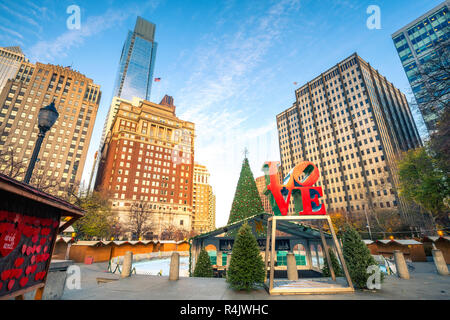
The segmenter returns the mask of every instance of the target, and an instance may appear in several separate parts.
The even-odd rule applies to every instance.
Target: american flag
[[[161,78],[155,78],[154,81],[156,82],[160,82]]]

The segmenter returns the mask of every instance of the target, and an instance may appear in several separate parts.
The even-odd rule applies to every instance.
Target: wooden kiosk
[[[38,300],[42,299],[52,255],[58,233],[64,230],[83,215],[81,209],[63,200],[41,191],[33,187],[0,174],[0,223],[0,300],[15,298],[19,300],[23,299],[25,293],[36,290],[35,299]],[[60,226],[61,217],[69,217],[64,224]]]

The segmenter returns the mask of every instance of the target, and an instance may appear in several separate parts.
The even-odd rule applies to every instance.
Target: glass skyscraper
[[[426,126],[429,131],[433,130],[438,119],[440,110],[431,108],[426,102],[429,99],[426,92],[420,77],[419,68],[432,58],[437,54],[437,47],[439,43],[449,40],[449,13],[450,1],[446,0],[438,6],[421,16],[393,34],[392,37],[410,84],[417,103],[425,122]]]
[[[118,73],[115,82],[113,93],[113,97],[117,97],[128,100],[132,100],[135,97],[146,100],[150,100],[151,88],[156,54],[157,44],[154,40],[155,28],[154,24],[138,16],[134,31],[129,31],[123,47],[119,65]]]

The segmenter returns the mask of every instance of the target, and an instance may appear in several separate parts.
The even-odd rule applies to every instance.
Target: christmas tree
[[[242,166],[241,171],[236,190],[228,222],[230,224],[254,215],[260,213],[264,212],[264,210],[252,172],[250,168],[249,163],[247,157],[245,157]]]
[[[229,282],[232,288],[239,290],[245,289],[248,290],[252,289],[257,284],[262,284],[265,278],[264,263],[260,254],[258,243],[252,232],[251,227],[246,223],[244,223],[238,232],[234,242],[229,268],[227,271],[227,282]]]
[[[361,238],[358,232],[354,228],[349,225],[347,225],[344,230],[342,237],[343,245],[343,254],[350,276],[355,287],[361,289],[366,287],[367,281],[370,276],[367,272],[367,268],[372,265],[377,265],[369,250]],[[381,281],[383,280],[383,276],[381,274]]]
[[[213,270],[209,256],[204,247],[200,252],[197,263],[196,264],[193,276],[196,277],[213,277]]]

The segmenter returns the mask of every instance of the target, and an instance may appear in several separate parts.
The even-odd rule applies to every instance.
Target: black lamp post
[[[50,105],[44,107],[39,110],[38,119],[38,124],[39,132],[38,136],[32,156],[24,179],[24,183],[29,183],[42,143],[46,133],[53,126],[57,119],[59,115],[56,109],[53,101]]]

